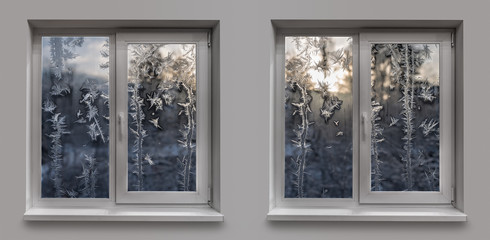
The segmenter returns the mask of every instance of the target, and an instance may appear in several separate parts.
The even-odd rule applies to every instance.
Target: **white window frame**
[[[454,179],[453,171],[454,157],[453,147],[455,133],[454,116],[455,112],[454,95],[454,53],[452,48],[451,30],[408,30],[386,29],[381,30],[361,29],[295,28],[275,28],[274,54],[271,60],[275,63],[271,77],[271,123],[270,188],[269,211],[267,219],[273,221],[466,221],[466,215],[452,205],[454,192],[452,187]],[[353,199],[311,199],[307,198],[289,199],[284,199],[284,106],[284,44],[285,36],[345,36],[346,34],[354,36],[353,41],[353,102],[359,102],[353,109]],[[448,61],[441,61],[440,66],[443,71],[444,76],[449,76],[450,84],[440,84],[444,88],[441,101],[441,132],[445,132],[441,137],[441,147],[445,149],[441,154],[441,191],[428,193],[418,192],[413,193],[399,192],[370,193],[370,160],[370,142],[367,138],[361,139],[362,132],[369,133],[368,125],[361,126],[362,112],[371,112],[370,88],[370,46],[366,41],[366,37],[382,36],[387,37],[383,41],[404,42],[439,42],[443,48],[440,59],[444,58]],[[361,63],[367,59],[368,65]]]
[[[452,200],[451,191],[453,187],[453,183],[454,141],[454,111],[455,107],[454,98],[454,80],[452,72],[452,62],[451,33],[446,32],[434,33],[421,33],[414,32],[410,33],[360,33],[360,90],[361,131],[363,130],[360,147],[360,203],[410,204],[450,204]],[[376,43],[430,43],[439,44],[440,58],[439,56],[440,102],[440,115],[439,119],[440,125],[440,155],[439,159],[440,169],[440,191],[435,192],[413,191],[371,191],[371,122],[369,121],[371,114],[371,45]]]
[[[209,50],[207,46],[207,33],[203,32],[166,32],[164,33],[124,32],[116,34],[117,68],[117,73],[116,96],[118,119],[116,135],[117,143],[117,163],[116,182],[118,183],[116,187],[116,203],[162,203],[185,204],[208,204],[208,188],[212,187],[208,183],[211,135],[210,132],[211,127],[210,110],[210,82],[208,58]],[[128,111],[127,107],[128,97],[127,91],[128,67],[127,45],[132,43],[156,43],[169,44],[174,43],[181,44],[185,43],[190,44],[196,44],[196,78],[197,84],[196,143],[196,192],[169,191],[128,191],[128,152],[121,149],[128,149]]]
[[[211,222],[223,221],[224,217],[219,211],[219,159],[213,160],[211,154],[211,141],[216,141],[212,138],[211,115],[211,42],[216,40],[208,29],[129,29],[101,28],[97,29],[85,28],[47,28],[33,29],[30,36],[32,41],[28,71],[27,91],[28,95],[27,115],[28,153],[26,173],[26,210],[23,220],[34,221],[186,221]],[[198,44],[198,58],[197,77],[203,79],[198,85],[197,120],[198,142],[196,159],[200,165],[198,169],[197,192],[173,192],[169,194],[158,192],[147,195],[119,196],[118,190],[123,184],[118,183],[120,176],[115,176],[124,161],[127,165],[127,158],[116,160],[123,151],[127,155],[128,145],[116,151],[116,147],[120,147],[122,140],[119,139],[120,129],[127,130],[127,125],[121,128],[118,124],[117,113],[121,106],[127,107],[127,101],[116,104],[121,96],[127,96],[127,78],[119,79],[120,71],[115,70],[119,64],[116,46],[117,36],[131,33],[140,36],[172,36],[174,42],[181,42],[183,35],[187,42],[193,42]],[[109,73],[110,111],[109,174],[109,198],[41,198],[41,124],[42,103],[41,99],[42,79],[42,36],[69,36],[98,37],[105,36],[109,37],[110,61]],[[115,94],[125,86],[126,91]],[[218,190],[212,189],[214,183]],[[128,175],[125,171],[120,175]]]

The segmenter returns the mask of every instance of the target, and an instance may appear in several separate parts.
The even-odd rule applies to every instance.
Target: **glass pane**
[[[353,73],[352,66],[352,37],[285,37],[285,43],[285,181],[285,198],[352,198],[352,127],[353,123],[352,80]]]
[[[196,191],[196,67],[196,44],[144,44],[128,44],[128,111],[129,119],[128,130],[129,134],[128,141],[128,191]]]
[[[440,91],[439,80],[439,44],[405,44],[372,44],[371,85],[372,114],[371,119],[372,128],[371,137],[371,183],[372,191],[439,191],[439,95]]]
[[[43,198],[109,198],[109,58],[109,37],[42,37],[42,171],[42,187],[41,194]]]

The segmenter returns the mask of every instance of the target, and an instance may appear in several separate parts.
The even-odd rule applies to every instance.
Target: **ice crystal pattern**
[[[81,104],[85,105],[85,114],[86,122],[91,123],[88,126],[88,133],[93,141],[96,141],[99,136],[103,143],[105,143],[107,137],[104,136],[104,133],[101,127],[101,121],[99,118],[99,112],[98,107],[94,104],[101,94],[96,82],[91,79],[87,79],[79,90],[82,92],[82,98],[80,101]],[[83,114],[80,110],[80,114],[77,113],[77,117]]]
[[[382,138],[383,133],[383,129],[378,122],[382,119],[379,115],[380,111],[384,108],[378,102],[372,101],[371,106],[372,110],[371,119],[371,149],[372,163],[373,167],[372,170],[373,182],[372,186],[373,190],[380,190],[381,186],[382,176],[381,166],[382,162],[379,157],[379,153],[378,144],[384,141],[384,138]],[[398,122],[398,118],[396,121],[392,117],[391,121],[390,126],[392,126]]]
[[[371,97],[372,103],[371,124],[372,128],[371,137],[371,178],[373,191],[438,191],[438,174],[433,174],[439,171],[439,131],[438,127],[439,111],[439,78],[438,69],[439,63],[434,56],[439,54],[438,44],[401,44],[372,44],[371,53],[372,86]]]
[[[97,182],[97,174],[98,176],[97,168],[96,164],[97,164],[96,160],[93,155],[84,155],[85,159],[84,158],[85,162],[82,166],[83,166],[82,175],[78,177],[81,178],[83,186],[82,191],[85,195],[90,197],[91,198],[95,198],[96,194]]]
[[[109,50],[104,47],[108,41],[108,37],[42,37],[42,44],[42,154],[42,162],[41,197],[46,198],[107,198],[109,194],[109,175],[108,171],[109,153],[108,138],[109,123],[105,117],[109,115],[108,96],[109,61],[104,56],[108,57]],[[98,64],[99,61],[106,61],[104,66]],[[81,61],[82,58],[89,61]]]
[[[134,156],[133,160],[134,164],[134,169],[132,173],[136,175],[137,179],[136,183],[134,185],[138,191],[144,190],[143,185],[143,181],[145,158],[142,156],[144,155],[143,148],[143,142],[145,137],[147,137],[147,131],[144,129],[143,124],[145,117],[143,110],[144,105],[143,100],[139,95],[139,91],[140,85],[136,84],[128,87],[128,92],[130,93],[129,114],[131,116],[133,128],[129,127],[130,132],[134,137],[133,147]],[[147,160],[146,163],[150,163]]]
[[[195,191],[196,187],[195,165],[196,135],[196,116],[197,110],[196,99],[196,44],[128,44],[129,63],[128,78],[129,114],[132,120],[129,125],[129,137],[131,150],[129,154],[132,163],[128,173],[128,190],[133,191]]]
[[[351,93],[352,71],[351,57],[352,51],[351,39],[347,37],[286,37],[285,80],[285,128],[286,133],[285,146],[285,198],[348,198],[352,196],[352,97]]]

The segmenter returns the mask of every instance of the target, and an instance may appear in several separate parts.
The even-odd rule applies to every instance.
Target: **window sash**
[[[99,37],[109,37],[109,50],[110,54],[109,59],[109,112],[110,116],[109,127],[109,138],[113,139],[115,136],[113,119],[115,119],[114,111],[115,107],[114,95],[115,85],[115,35],[110,31],[89,30],[81,31],[53,30],[47,30],[34,33],[32,43],[32,80],[29,87],[29,102],[28,109],[30,109],[28,118],[30,123],[30,129],[28,129],[30,136],[30,152],[28,153],[31,160],[29,170],[27,174],[31,174],[29,178],[31,188],[29,189],[33,207],[97,206],[110,206],[115,199],[115,185],[114,181],[115,171],[115,145],[109,141],[109,198],[42,198],[41,194],[42,134],[42,37],[60,37],[64,36]]]
[[[118,117],[116,132],[116,145],[118,150],[116,154],[117,161],[116,168],[116,203],[146,203],[159,204],[163,203],[182,204],[208,204],[208,194],[210,169],[209,165],[211,158],[210,142],[211,142],[211,121],[210,108],[211,104],[209,68],[209,50],[207,46],[207,32],[166,32],[162,33],[152,32],[125,32],[116,34],[117,73],[116,94],[116,110]],[[128,121],[129,123],[127,106],[128,98],[128,71],[127,50],[128,43],[193,43],[197,44],[196,59],[197,96],[196,163],[196,192],[167,191],[128,191]]]
[[[353,131],[352,142],[353,146],[352,157],[352,198],[285,198],[285,121],[284,123],[285,115],[284,101],[285,91],[285,37],[290,36],[311,36],[334,37],[352,37],[352,52],[353,56],[352,63],[353,69],[352,92],[352,102],[357,104],[359,95],[358,90],[358,73],[359,65],[357,55],[358,57],[358,34],[352,31],[325,29],[290,29],[277,31],[275,41],[275,76],[271,91],[272,97],[272,118],[271,136],[273,140],[271,143],[272,157],[273,161],[271,166],[274,170],[271,179],[273,195],[273,200],[272,205],[279,207],[323,207],[334,206],[351,207],[357,205],[358,199],[358,151],[359,127],[358,105],[353,103],[353,120],[352,125]]]
[[[454,144],[454,81],[452,74],[452,61],[451,38],[450,33],[446,32],[434,33],[399,33],[388,32],[384,33],[360,33],[360,106],[361,118],[360,159],[360,203],[413,204],[447,204],[451,202],[452,182],[452,173],[454,158],[453,148]],[[435,192],[411,191],[412,192],[396,191],[382,191],[376,192],[371,190],[371,122],[369,121],[371,114],[371,43],[440,43],[440,63],[439,67],[441,92],[440,97],[440,156],[439,160],[440,176],[440,192]]]

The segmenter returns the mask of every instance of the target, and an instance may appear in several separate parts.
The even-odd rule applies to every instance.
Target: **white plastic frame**
[[[441,90],[440,107],[440,191],[436,192],[413,191],[409,192],[405,191],[371,191],[371,169],[370,136],[371,128],[370,121],[362,121],[360,144],[360,203],[408,204],[449,204],[452,200],[452,187],[454,155],[454,111],[455,107],[454,100],[454,79],[452,73],[452,63],[451,32],[425,33],[406,33],[360,33],[360,107],[361,115],[369,119],[371,115],[371,44],[376,43],[436,43],[440,44],[440,86]]]
[[[209,175],[211,159],[211,100],[210,91],[211,87],[209,65],[208,32],[124,32],[116,34],[116,50],[117,57],[116,62],[117,66],[116,79],[117,77],[116,90],[116,109],[119,119],[116,124],[116,145],[118,150],[116,154],[117,161],[116,168],[116,203],[140,203],[163,204],[207,204],[209,200]],[[179,43],[196,44],[197,98],[196,161],[196,192],[168,191],[128,191],[128,143],[127,138],[128,134],[127,103],[128,98],[127,89],[127,67],[128,62],[127,53],[127,46],[132,43]]]

